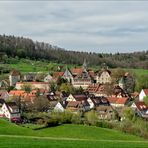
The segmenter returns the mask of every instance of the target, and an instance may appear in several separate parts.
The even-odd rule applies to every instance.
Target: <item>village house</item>
[[[112,106],[108,105],[109,106],[99,105],[101,106],[97,106],[96,109],[97,115],[99,119],[102,119],[105,120],[103,119],[107,120],[111,120],[113,117],[114,110],[113,110]]]
[[[3,114],[3,117],[5,117],[9,119],[10,120],[12,120],[14,118],[20,118],[20,112],[19,108],[16,104],[15,102],[7,102],[6,104],[6,102],[2,105],[1,110]]]
[[[66,107],[66,110],[68,110],[74,113],[79,113],[77,112],[82,113],[89,111],[90,110],[89,103],[88,102],[83,100],[84,101],[69,101]]]
[[[87,100],[88,104],[89,102],[90,108],[91,109],[93,109],[100,105],[108,106],[109,104],[108,100],[104,97],[96,96],[89,96]]]
[[[74,79],[73,75],[70,70],[66,67],[66,69],[63,75],[62,74],[62,78],[66,79],[68,82],[72,83],[73,81],[73,77]]]
[[[111,106],[114,106],[112,107],[118,108],[123,107],[127,105],[129,101],[129,98],[125,97],[120,98],[122,97],[117,98],[119,97],[109,97],[107,98]]]
[[[0,99],[0,117],[4,117],[4,116],[3,112],[2,107],[5,102],[5,101],[6,100]]]
[[[85,109],[83,110],[87,111],[90,110],[90,106],[87,100],[88,99],[86,95],[82,94],[78,95],[74,95],[70,94],[67,98],[66,101],[68,102],[67,106],[69,103],[70,102],[78,102],[76,103],[70,103],[71,106],[72,104],[77,106],[78,108],[78,106],[81,107],[79,105],[81,104]],[[67,107],[69,107],[68,105]]]
[[[113,89],[113,94],[110,96],[120,98],[125,97],[129,97],[130,99],[130,95],[118,85],[115,85]]]
[[[102,96],[107,97],[108,96],[107,91],[108,93],[108,88],[105,86],[108,84],[91,84],[87,87],[86,92],[88,92],[90,94],[94,94],[96,96]]]
[[[71,94],[67,97],[66,101],[69,101],[67,102],[72,101],[78,101],[87,100],[87,96],[84,94],[77,94],[75,95]]]
[[[16,70],[12,70],[10,73],[9,77],[10,85],[11,86],[15,86],[17,82],[19,82],[21,78],[20,72],[19,72]]]
[[[82,87],[83,89],[87,89],[87,88],[91,83],[92,85],[92,78],[89,74],[89,73],[86,68],[86,64],[84,63],[82,67],[83,68],[72,69],[71,71],[74,77],[72,83],[73,87],[78,88]]]
[[[44,79],[44,82],[51,82],[53,78],[49,73]]]
[[[143,102],[134,102],[131,106],[131,107],[135,112],[137,115],[143,118],[148,118],[148,106]]]
[[[139,95],[139,101],[143,101],[144,97],[148,96],[148,89],[142,89]]]
[[[108,70],[108,68],[104,62],[103,68],[102,66],[101,72],[100,70],[96,75],[96,83],[103,84],[110,84],[112,80],[111,79],[111,72],[112,71]]]
[[[90,97],[88,97],[87,102],[89,103],[90,107],[90,109],[94,109],[95,108],[95,104],[94,100]]]
[[[10,99],[13,99],[11,100],[18,98],[16,99],[20,99],[20,102],[23,102],[28,103],[26,102],[30,103],[33,103],[35,98],[36,98],[37,90],[33,90],[30,92],[26,92],[23,90],[11,90],[9,93]]]
[[[50,88],[49,83],[47,82],[17,82],[15,88],[19,90],[22,89],[23,86],[26,85],[31,87],[31,89],[40,89],[49,90]]]
[[[57,102],[57,103],[54,108],[53,110],[56,112],[64,112],[68,102]]]
[[[72,87],[78,88],[83,87],[81,88],[85,89],[89,86],[88,85],[92,84],[92,80],[94,75],[94,72],[90,70],[87,70],[87,65],[85,60],[81,68],[72,68],[70,71],[66,66],[66,68],[65,72],[54,72],[53,75],[53,80],[55,80],[55,81],[60,77],[66,80],[72,84],[74,86]]]

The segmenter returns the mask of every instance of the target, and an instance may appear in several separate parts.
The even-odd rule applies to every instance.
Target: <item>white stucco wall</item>
[[[144,89],[142,89],[139,95],[139,101],[143,101],[143,98],[146,96],[143,90]]]

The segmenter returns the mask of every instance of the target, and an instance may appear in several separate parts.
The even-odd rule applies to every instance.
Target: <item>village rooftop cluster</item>
[[[107,65],[105,64],[102,65],[101,69],[96,72],[88,68],[85,59],[82,66],[78,68],[74,68],[70,69],[66,67],[64,71],[56,71],[51,74],[45,76],[42,81],[36,81],[35,77],[39,74],[37,73],[28,73],[23,75],[18,70],[13,70],[10,72],[9,79],[2,80],[0,83],[0,118],[7,118],[11,121],[16,121],[20,120],[22,115],[25,111],[24,106],[28,106],[35,103],[38,97],[43,97],[44,100],[46,100],[48,105],[40,110],[40,112],[45,112],[49,113],[53,111],[56,112],[60,112],[69,111],[75,114],[79,113],[82,115],[86,112],[93,110],[95,110],[99,119],[108,120],[112,120],[115,112],[118,114],[118,119],[123,121],[124,117],[122,111],[124,108],[129,107],[134,111],[136,115],[146,119],[148,118],[148,106],[144,103],[143,98],[148,95],[148,89],[142,89],[141,92],[137,92],[131,93],[127,91],[128,89],[124,81],[126,79],[133,79],[129,73],[125,73],[119,80],[116,84],[112,84],[112,74]],[[60,82],[65,83],[71,85],[74,89],[79,90],[74,93],[69,93],[64,90],[60,90],[53,89],[53,84],[55,85]],[[11,87],[10,91],[6,90]]]

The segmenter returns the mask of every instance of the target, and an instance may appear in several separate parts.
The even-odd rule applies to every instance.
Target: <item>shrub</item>
[[[103,121],[98,121],[96,124],[96,126],[104,128],[110,128],[110,129],[114,128],[115,125],[112,123],[107,121],[101,120]]]
[[[90,125],[96,125],[98,120],[98,118],[96,112],[93,110],[90,111],[86,113],[85,114],[84,116],[86,120],[86,123]]]
[[[72,123],[77,124],[82,124],[83,122],[81,117],[80,114],[73,114],[71,120]]]
[[[53,117],[47,121],[46,125],[47,127],[51,127],[59,125],[59,122],[57,118],[53,118]]]
[[[61,123],[71,123],[72,115],[74,115],[70,112],[66,111],[62,113],[61,114]]]

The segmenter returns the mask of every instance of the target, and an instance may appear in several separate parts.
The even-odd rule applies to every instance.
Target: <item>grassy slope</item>
[[[0,135],[23,135],[27,137],[0,137],[0,148],[28,148],[26,147],[34,148],[36,147],[41,148],[47,146],[51,148],[54,147],[65,148],[69,147],[71,148],[75,148],[76,146],[80,148],[86,147],[87,148],[91,147],[96,148],[94,147],[114,148],[118,147],[125,148],[131,147],[133,148],[148,147],[148,143],[146,142],[142,139],[138,137],[126,134],[113,130],[95,127],[84,126],[80,125],[63,125],[56,127],[33,131],[33,130],[23,127],[21,127],[3,120],[0,120]],[[32,138],[30,137],[29,139],[29,136],[37,136]],[[35,137],[43,137],[39,139]],[[54,139],[50,138],[54,136]],[[66,138],[70,138],[71,139],[66,139]],[[50,137],[49,139],[47,138]]]
[[[138,76],[144,75],[148,75],[148,70],[142,69],[126,69],[133,72]]]
[[[65,64],[61,64],[50,62],[35,61],[26,59],[21,59],[23,60],[19,60],[18,63],[14,64],[1,64],[1,65],[12,68],[16,69],[23,73],[30,72],[42,72],[46,73],[50,71],[52,72],[52,70],[55,71],[59,65],[64,67],[66,66]],[[131,71],[139,75],[140,73],[140,75],[143,74],[148,74],[148,70],[140,69],[124,69],[130,71]],[[97,66],[93,66],[95,67],[91,67],[92,69],[96,70],[101,67]],[[78,65],[74,65],[68,64],[70,65],[66,65],[71,68],[72,67],[74,67]]]

